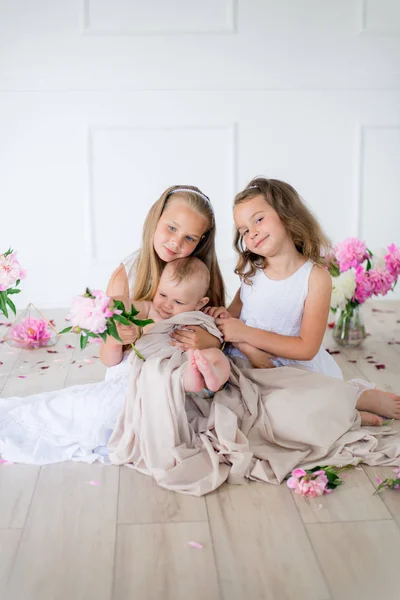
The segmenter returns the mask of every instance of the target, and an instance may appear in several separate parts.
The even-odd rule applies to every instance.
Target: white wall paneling
[[[361,33],[366,34],[390,36],[393,35],[400,36],[400,2],[397,0],[360,0],[360,11]]]
[[[184,0],[143,1],[127,0],[0,0],[0,196],[2,204],[0,223],[0,248],[16,247],[29,273],[18,301],[20,307],[32,301],[41,306],[64,306],[87,285],[104,287],[111,272],[121,258],[139,245],[142,225],[147,210],[167,186],[182,182],[198,185],[212,198],[216,210],[218,251],[230,292],[238,286],[232,271],[235,259],[232,247],[232,198],[256,173],[287,180],[298,189],[334,240],[361,233],[371,247],[400,240],[395,225],[398,221],[400,95],[400,38],[397,0]]]
[[[235,32],[235,0],[189,0],[153,0],[147,3],[140,0],[81,0],[81,7],[82,33],[96,35],[130,35],[177,34],[231,33]]]

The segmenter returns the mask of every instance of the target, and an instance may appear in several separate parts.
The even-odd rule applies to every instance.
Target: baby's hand
[[[204,310],[205,314],[206,314],[216,319],[217,318],[230,318],[231,315],[229,313],[225,307],[219,306],[221,307],[208,307]]]

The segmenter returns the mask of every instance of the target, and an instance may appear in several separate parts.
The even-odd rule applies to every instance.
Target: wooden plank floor
[[[347,472],[345,484],[331,495],[311,500],[293,496],[287,487],[253,483],[243,486],[225,486],[204,498],[189,497],[162,490],[150,479],[129,469],[72,463],[40,467],[0,464],[0,600],[7,600],[159,600],[370,600],[382,595],[387,600],[399,599],[398,569],[400,553],[400,492],[390,491],[375,497],[376,476],[390,476],[391,469],[358,468]],[[98,358],[98,346],[90,346],[83,352],[76,348],[76,338],[68,334],[59,341],[53,354],[43,350],[29,352],[12,349],[6,343],[0,344],[0,391],[3,397],[28,394],[102,379],[105,371]],[[359,377],[374,381],[385,389],[400,392],[400,302],[370,303],[365,311],[368,336],[361,350],[342,350],[334,356],[347,378]],[[47,315],[63,327],[63,311],[47,311]],[[337,351],[328,329],[324,345]],[[202,544],[202,550],[188,545],[190,540]],[[99,482],[95,487],[84,483],[91,480]],[[0,338],[7,330],[1,326]],[[376,364],[386,366],[378,371]]]

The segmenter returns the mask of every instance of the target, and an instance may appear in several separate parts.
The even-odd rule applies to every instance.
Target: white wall
[[[120,259],[139,245],[141,227],[147,210],[167,186],[182,182],[198,185],[213,199],[218,223],[218,252],[230,290],[234,292],[231,203],[234,195],[255,174],[285,179],[297,188],[335,241],[352,234],[362,236],[372,248],[400,241],[400,68],[400,4],[399,0],[119,0],[0,0],[0,248],[15,247],[29,274],[18,299],[20,308],[31,300],[40,306],[68,306],[71,296],[82,291],[86,285],[104,287],[111,272]]]

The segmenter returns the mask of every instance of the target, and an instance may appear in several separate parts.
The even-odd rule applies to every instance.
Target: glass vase
[[[359,347],[362,343],[366,336],[365,328],[360,305],[354,306],[348,306],[344,309],[338,309],[336,315],[336,320],[332,335],[336,343],[341,346],[353,347]]]

